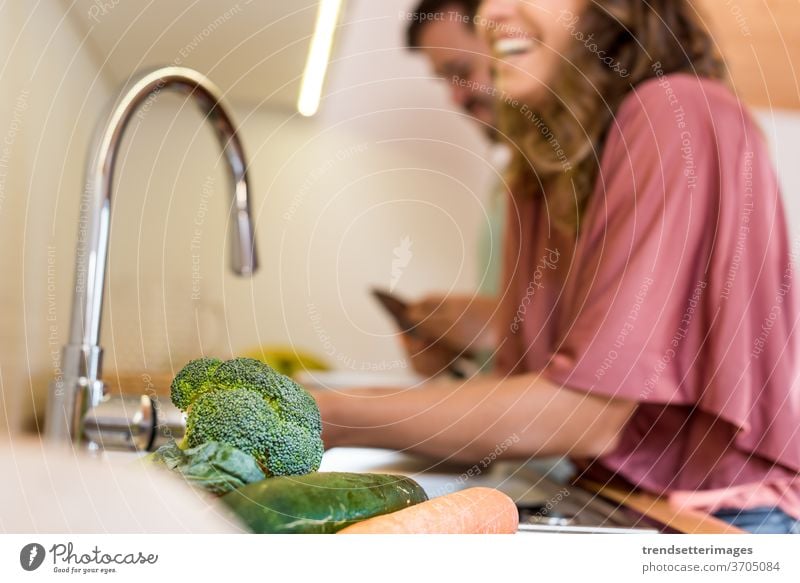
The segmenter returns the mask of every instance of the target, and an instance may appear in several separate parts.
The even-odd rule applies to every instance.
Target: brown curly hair
[[[562,24],[572,26],[575,41],[565,53],[559,73],[550,85],[551,96],[524,119],[520,110],[507,104],[500,105],[500,127],[515,149],[509,169],[509,178],[514,196],[540,196],[545,193],[556,225],[572,230],[578,229],[582,212],[595,184],[603,143],[616,111],[632,88],[662,72],[666,74],[682,72],[713,79],[725,79],[725,65],[710,34],[696,10],[688,0],[591,0],[582,15]],[[592,52],[579,40],[592,34]]]

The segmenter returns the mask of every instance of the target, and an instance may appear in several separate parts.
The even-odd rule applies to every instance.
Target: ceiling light
[[[307,117],[315,115],[318,110],[336,28],[343,0],[321,0],[319,6],[314,33],[310,45],[309,52],[305,68],[297,107],[300,114]]]

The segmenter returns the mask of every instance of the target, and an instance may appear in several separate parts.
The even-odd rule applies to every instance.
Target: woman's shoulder
[[[720,80],[705,78],[685,73],[676,73],[665,75],[658,75],[639,84],[625,97],[617,113],[617,121],[623,126],[628,122],[646,119],[649,124],[655,128],[659,126],[674,127],[676,122],[702,126],[707,125],[709,129],[715,129],[715,133],[726,126],[720,122],[732,119],[738,119],[740,124],[748,116],[742,104],[726,83]]]

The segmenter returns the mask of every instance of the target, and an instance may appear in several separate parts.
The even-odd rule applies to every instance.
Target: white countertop
[[[516,500],[533,501],[547,499],[547,495],[541,486],[541,476],[551,472],[550,478],[558,480],[563,476],[563,468],[553,460],[546,460],[526,463],[496,461],[488,467],[477,464],[472,466],[438,463],[408,454],[391,450],[363,448],[333,448],[324,454],[320,471],[337,471],[399,474],[411,477],[424,488],[429,497],[435,497],[469,487],[486,486],[500,489]]]

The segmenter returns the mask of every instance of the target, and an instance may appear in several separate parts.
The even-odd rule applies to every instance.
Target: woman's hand
[[[415,372],[426,377],[434,377],[444,372],[453,361],[458,352],[447,348],[433,340],[421,339],[413,334],[403,333],[400,338],[412,367]]]
[[[415,303],[410,304],[407,313],[408,319],[416,324],[412,332],[403,334],[402,341],[414,369],[421,374],[431,376],[441,373],[453,359],[455,354],[493,348],[494,338],[492,321],[496,310],[496,299],[484,296],[456,295],[443,296],[439,295],[430,295]]]

